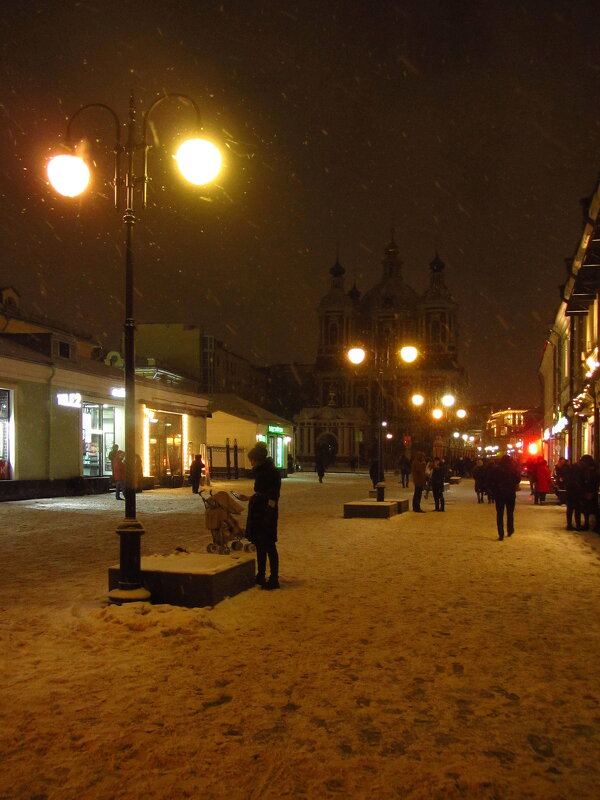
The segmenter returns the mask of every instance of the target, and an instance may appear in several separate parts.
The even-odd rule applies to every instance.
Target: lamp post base
[[[109,601],[118,604],[144,601],[150,599],[151,593],[142,585],[141,576],[141,551],[140,540],[144,532],[143,526],[135,519],[127,519],[119,525],[116,531],[120,538],[120,574],[118,588],[111,590],[108,594]]]

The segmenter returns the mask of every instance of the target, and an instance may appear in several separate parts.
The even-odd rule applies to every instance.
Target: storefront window
[[[151,474],[160,480],[173,476],[183,475],[182,419],[182,415],[165,412],[154,411],[149,426],[149,457]]]
[[[10,391],[5,389],[0,389],[0,480],[7,480],[12,477],[12,473],[10,459],[10,419],[11,415],[10,398]]]
[[[94,403],[83,402],[82,407],[83,463],[83,473],[85,477],[94,477],[112,473],[112,465],[108,458],[108,454],[115,440],[115,407]]]

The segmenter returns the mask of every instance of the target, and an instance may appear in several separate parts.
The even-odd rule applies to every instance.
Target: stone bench
[[[379,501],[370,499],[364,500],[352,501],[344,504],[344,518],[354,518],[358,517],[367,518],[387,518],[409,511],[409,503],[408,499],[398,499]]]
[[[236,553],[232,555],[225,555],[202,553],[187,553],[183,552],[164,556],[158,555],[141,557],[142,584],[150,591],[152,603],[189,607],[213,606],[227,597],[230,597],[255,586],[255,560],[253,555],[245,553]],[[109,568],[109,590],[119,588],[119,565]]]

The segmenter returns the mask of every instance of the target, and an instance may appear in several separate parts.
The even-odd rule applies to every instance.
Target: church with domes
[[[381,422],[385,431],[382,452],[388,468],[393,468],[401,454],[420,449],[431,455],[435,444],[439,452],[445,453],[443,442],[459,406],[465,404],[466,374],[458,360],[458,337],[457,306],[446,283],[445,265],[437,253],[429,265],[428,286],[422,294],[405,282],[399,250],[393,238],[385,248],[380,281],[362,294],[356,285],[345,286],[345,270],[338,260],[330,270],[330,287],[317,306],[319,335],[314,374],[316,389],[316,406],[302,409],[295,419],[297,426],[297,459],[308,466],[318,453],[324,453],[326,459],[342,468],[363,466],[376,456]],[[363,350],[363,363],[352,363],[347,355],[352,348]],[[399,353],[406,347],[416,348],[416,358],[408,364]],[[443,411],[437,424],[430,414],[439,406]]]

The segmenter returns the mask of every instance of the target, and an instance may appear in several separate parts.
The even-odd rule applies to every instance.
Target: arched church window
[[[338,336],[339,332],[337,323],[333,322],[329,324],[328,337],[328,344],[333,345],[338,344]]]

